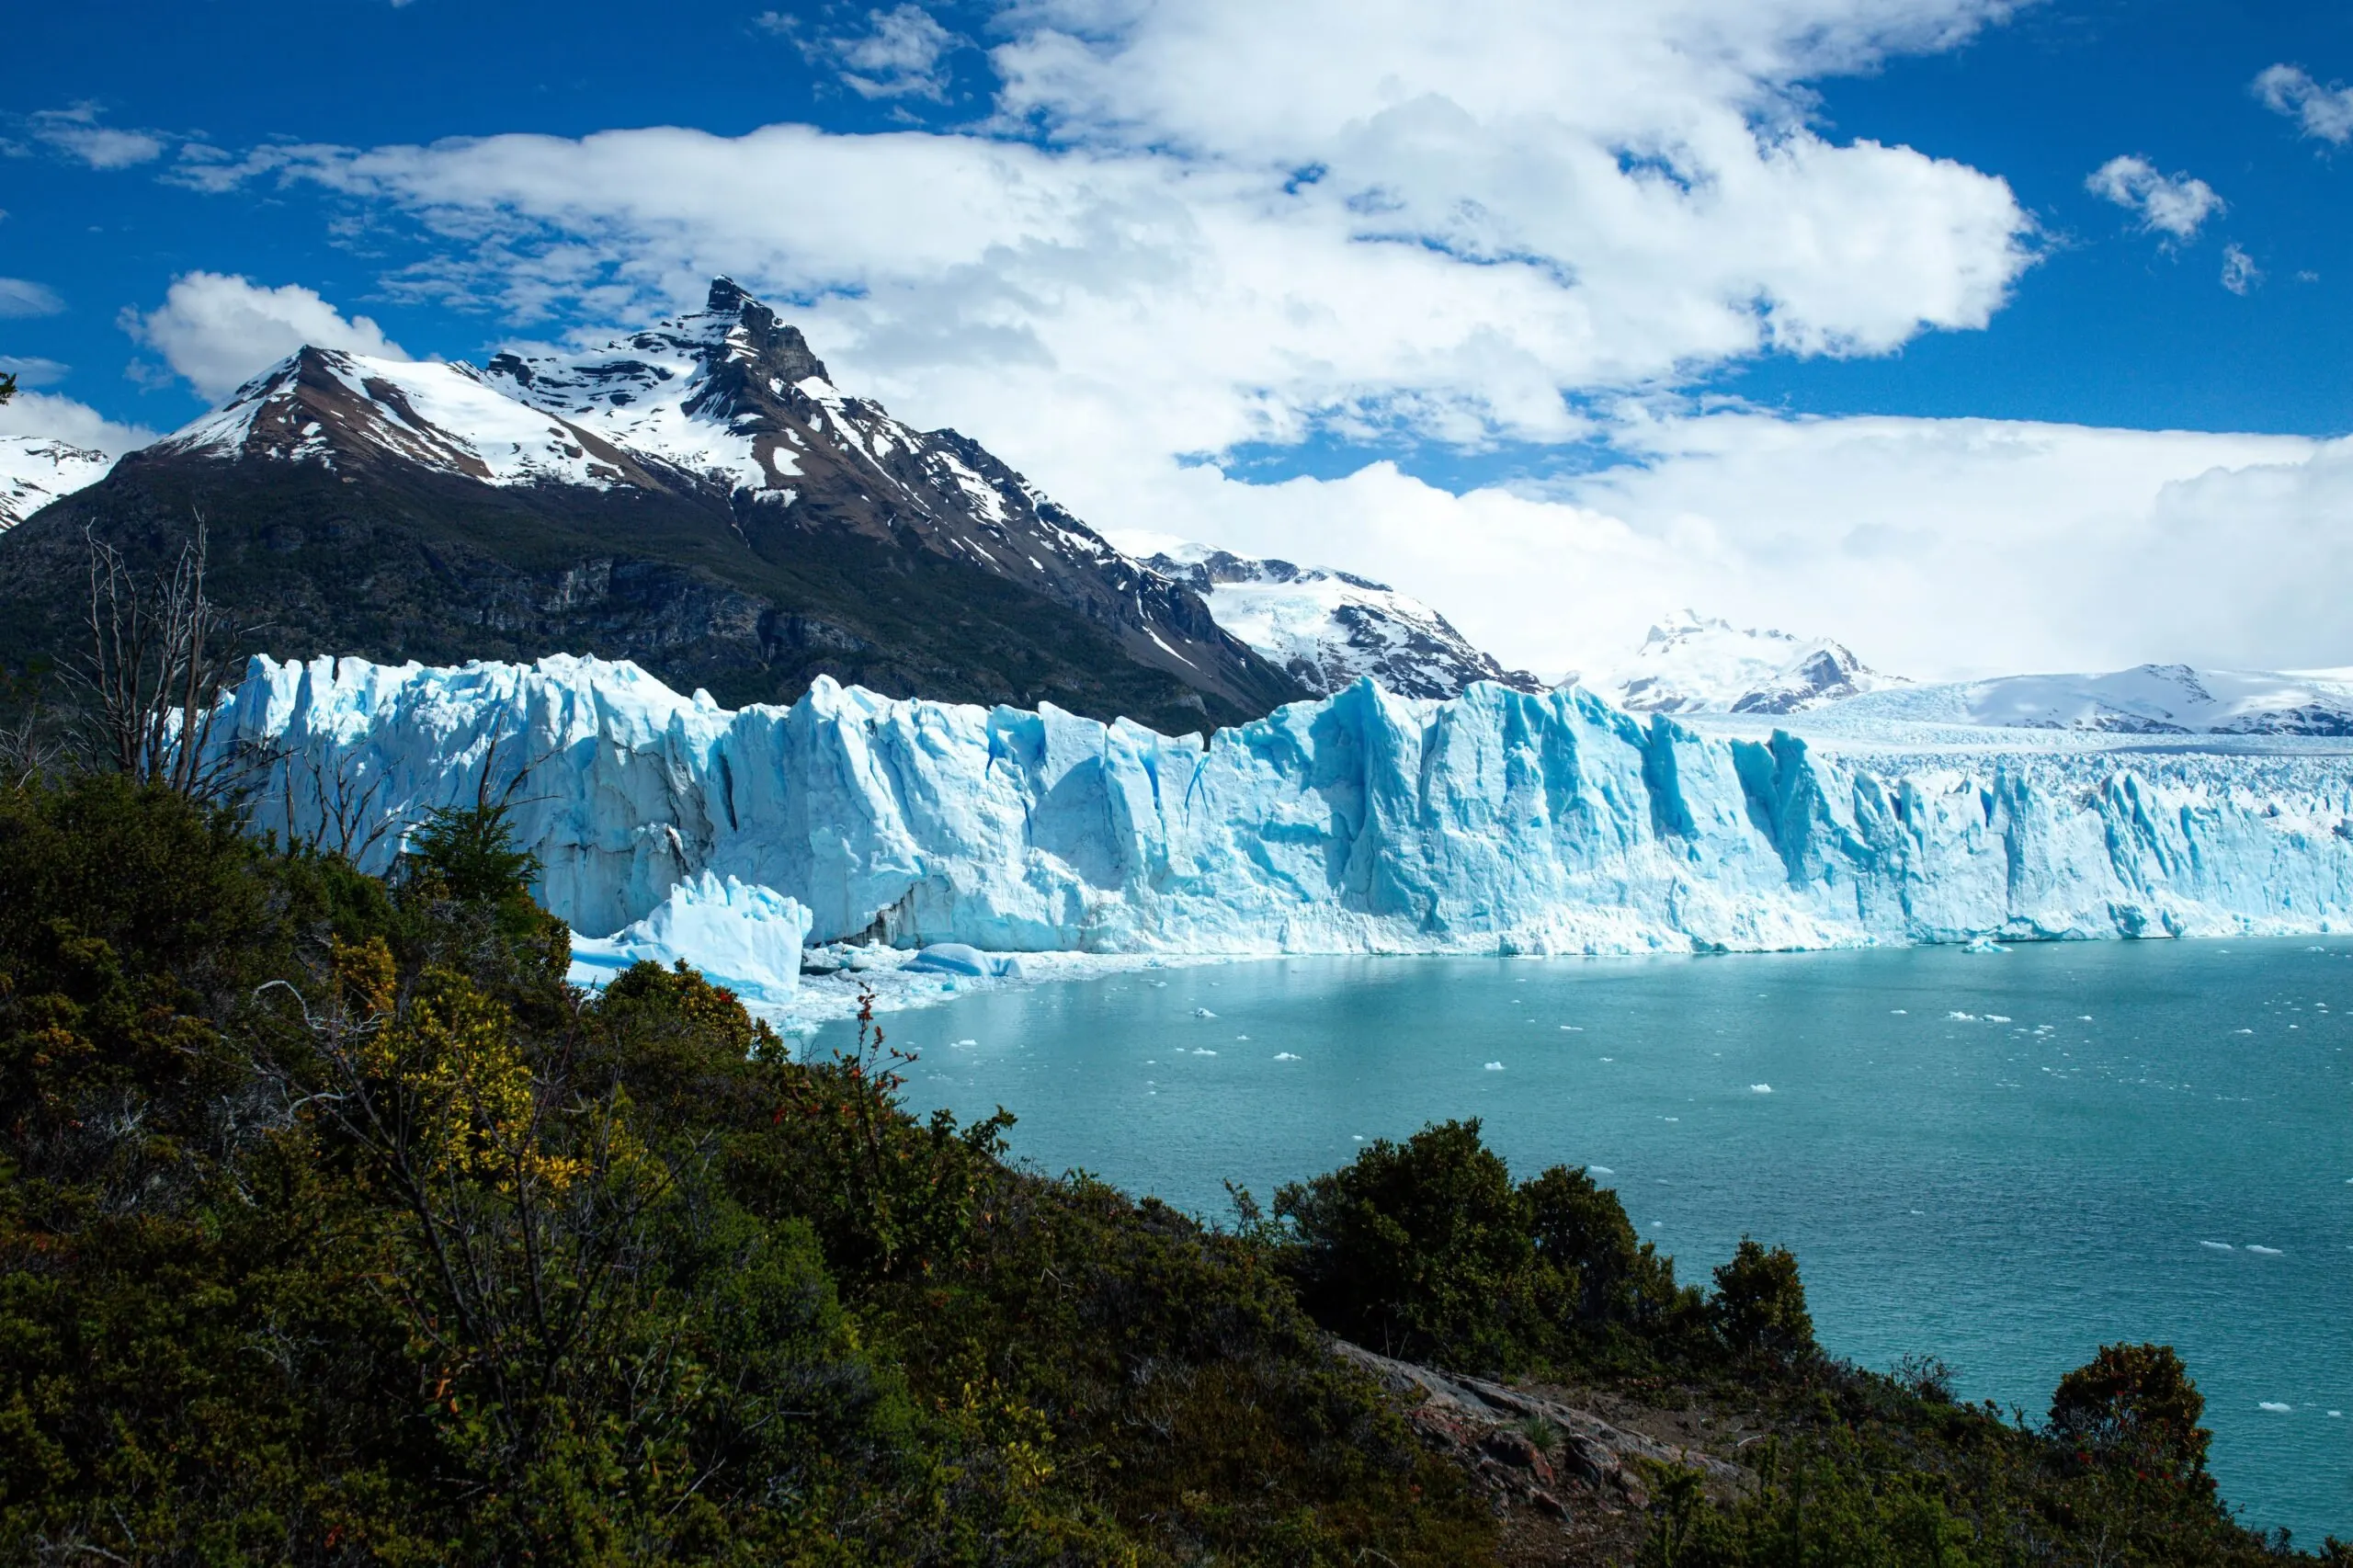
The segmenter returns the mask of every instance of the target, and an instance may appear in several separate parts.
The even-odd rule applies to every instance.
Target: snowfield
[[[542,897],[580,933],[585,979],[632,958],[682,954],[790,1012],[804,942],[961,943],[992,954],[1082,953],[1123,964],[1184,956],[1321,952],[1577,953],[1773,949],[1888,943],[2321,932],[2353,927],[2353,744],[2305,737],[2143,743],[2113,735],[1973,731],[1969,746],[1706,733],[1659,714],[1638,719],[1578,688],[1535,695],[1483,684],[1450,702],[1395,699],[1369,681],[1200,740],[1068,715],[886,699],[823,680],[792,707],[722,710],[702,694],[682,698],[632,665],[557,655],[531,666],[252,663],[219,741],[279,754],[256,807],[258,824],[309,835],[371,785],[367,813],[407,824],[529,767],[514,812],[523,842],[543,860]],[[398,835],[384,835],[369,858],[387,862]]]
[[[1732,712],[1779,715],[1810,710],[1905,682],[1866,666],[1844,644],[1828,639],[1803,640],[1779,630],[1737,629],[1722,619],[1702,617],[1687,608],[1652,627],[1640,649],[1618,664],[1571,677],[1630,711],[1684,714]]]
[[[110,454],[44,436],[0,435],[0,531],[4,531],[58,498],[96,483],[109,472],[116,459]]]

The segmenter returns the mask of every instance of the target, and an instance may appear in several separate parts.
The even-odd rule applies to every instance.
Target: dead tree
[[[62,670],[79,700],[82,735],[97,766],[196,800],[212,801],[231,793],[253,765],[253,759],[217,752],[210,744],[222,696],[237,659],[238,645],[254,629],[232,629],[205,591],[209,536],[199,513],[195,532],[167,573],[147,577],[131,567],[117,550],[85,530],[89,559],[86,654]]]

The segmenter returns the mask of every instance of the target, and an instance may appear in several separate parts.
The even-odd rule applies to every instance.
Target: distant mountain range
[[[1309,689],[1221,627],[1198,592],[1131,560],[974,442],[951,430],[916,431],[837,387],[799,332],[729,280],[716,280],[704,308],[580,355],[494,358],[487,366],[382,360],[308,347],[246,384],[219,408],[0,534],[0,661],[16,665],[71,645],[85,582],[85,525],[144,562],[166,559],[201,511],[212,539],[212,589],[235,618],[268,624],[264,644],[281,656],[342,653],[438,664],[570,652],[631,659],[681,690],[703,686],[726,703],[791,700],[821,672],[886,693],[1128,716],[1171,733],[1256,717]]]
[[[1826,639],[1804,640],[1778,630],[1740,630],[1722,619],[1702,618],[1688,608],[1652,627],[1640,649],[1623,662],[1576,678],[1630,712],[1789,714],[1814,709],[1904,682],[1865,666],[1844,644]]]
[[[1393,694],[1420,699],[1453,699],[1476,681],[1492,681],[1529,691],[1545,690],[1545,683],[1525,671],[1506,670],[1491,655],[1475,647],[1434,608],[1383,584],[1330,567],[1301,567],[1284,561],[1245,558],[1205,544],[1169,547],[1145,559],[1145,566],[1189,586],[1205,599],[1220,624],[1316,695],[1327,695],[1369,676]]]
[[[2105,675],[2032,675],[1885,690],[1837,705],[1835,713],[1842,726],[1902,722],[2150,735],[2186,734],[2353,735],[2353,669],[2299,672],[2204,671],[2179,665],[2144,665]]]
[[[917,431],[836,387],[799,331],[723,278],[703,308],[581,354],[495,357],[487,364],[393,361],[306,347],[179,432],[121,458],[46,437],[0,436],[0,668],[78,651],[88,591],[85,527],[151,566],[170,559],[201,512],[212,540],[211,592],[282,659],[329,653],[438,665],[567,653],[631,659],[678,690],[705,687],[727,706],[794,699],[819,673],[881,693],[1130,717],[1167,733],[1240,722],[1369,677],[1405,698],[1449,699],[1481,680],[1541,691],[1536,676],[1504,667],[1426,603],[1353,573],[1163,541],[1143,560],[1122,552],[972,440],[951,430]],[[1636,713],[1833,716],[1839,726],[1912,722],[2145,733],[2353,734],[2353,672],[2212,672],[2175,665],[1923,686],[1868,667],[1846,645],[1683,612],[1659,622],[1628,659],[1571,678]]]

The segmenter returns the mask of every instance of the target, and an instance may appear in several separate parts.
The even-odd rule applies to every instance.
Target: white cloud
[[[2353,89],[2335,83],[2325,88],[2302,67],[2278,62],[2256,76],[2251,90],[2271,110],[2298,121],[2303,135],[2342,145],[2353,138]]]
[[[1646,461],[1546,489],[1481,489],[1458,496],[1379,464],[1341,480],[1248,485],[1207,467],[1174,469],[1120,490],[1061,494],[1082,516],[1299,561],[1336,562],[1421,595],[1503,660],[1550,673],[1597,666],[1630,653],[1653,619],[1685,604],[1739,621],[1843,639],[1878,667],[1922,676],[2116,667],[2153,659],[2260,666],[2353,663],[2353,635],[2330,613],[2281,620],[2279,606],[2353,593],[2353,551],[2329,544],[2329,504],[2353,506],[2353,456],[2304,438],[2126,431],[2001,421],[1881,418],[1790,420],[1751,412],[1624,424],[1617,438]],[[2237,496],[2327,459],[2347,475],[2261,527],[2243,526]],[[2227,555],[2234,585],[2222,589],[2214,567]]]
[[[1508,662],[1552,670],[1622,655],[1654,616],[1678,605],[1850,640],[1866,659],[1908,674],[2109,666],[2161,657],[2240,665],[2351,662],[2333,610],[2283,620],[2282,612],[2353,591],[2324,526],[2333,496],[2353,502],[2353,456],[2294,438],[2112,431],[1975,420],[1785,420],[1746,412],[1669,418],[1619,412],[1725,361],[1760,353],[1879,354],[1930,330],[1984,326],[2033,256],[2033,226],[2001,179],[1913,148],[1836,141],[1808,122],[1804,83],[1959,40],[2006,12],[1995,0],[1462,0],[1443,6],[1396,0],[1027,0],[1000,16],[998,119],[971,132],[847,136],[777,125],[732,138],[672,127],[349,150],[272,146],[185,176],[216,187],[261,177],[313,182],[414,217],[442,240],[441,259],[388,282],[501,304],[520,319],[608,317],[697,300],[714,271],[785,299],[843,381],[917,423],[963,427],[1100,527],[1148,529],[1362,571],[1424,596]],[[1377,463],[1344,479],[1252,485],[1187,455],[1322,429],[1462,441],[1602,439],[1642,461],[1568,484],[1452,494]],[[2146,170],[2120,187],[2153,231],[2186,240],[2221,206],[2211,187]]]
[[[110,170],[132,166],[159,158],[165,147],[159,136],[146,131],[127,131],[99,125],[97,106],[84,103],[68,109],[40,111],[29,117],[33,134],[40,140],[68,153],[95,169]]]
[[[0,355],[0,375],[14,375],[21,387],[27,388],[49,384],[63,379],[70,371],[70,367],[63,362],[39,356]]]
[[[495,300],[523,316],[550,306],[625,316],[697,297],[713,271],[813,305],[801,312],[826,352],[925,417],[968,417],[976,402],[1017,403],[1037,436],[1025,461],[1141,463],[1332,426],[1467,439],[1571,437],[1585,425],[1563,394],[1645,385],[1766,349],[1820,355],[1885,353],[1927,329],[1982,327],[2030,259],[2031,223],[2003,180],[1908,148],[1830,141],[1805,122],[1804,78],[1950,41],[2004,10],[1991,0],[1680,0],[1675,4],[1559,6],[1543,0],[1122,4],[1026,4],[1003,15],[1001,117],[1048,131],[1044,145],[990,133],[843,135],[775,125],[733,139],[665,127],[567,139],[522,135],[359,152],[274,147],[203,177],[310,179],[416,214],[448,242],[443,266],[405,281]]]
[[[809,59],[838,68],[844,83],[864,98],[918,97],[944,102],[949,80],[945,57],[965,40],[941,25],[921,6],[903,3],[890,11],[870,10],[865,32],[842,36],[809,36],[806,20],[786,13],[764,12],[756,21],[763,29],[793,39]]]
[[[0,276],[0,318],[40,316],[57,313],[64,309],[64,303],[55,291],[38,282]]]
[[[2225,203],[2205,181],[2179,173],[2166,176],[2143,157],[2124,154],[2110,160],[2086,179],[2086,189],[2137,214],[2145,231],[2162,233],[2182,241],[2191,240],[2208,218],[2224,210]]]
[[[117,455],[146,445],[157,438],[157,433],[142,426],[110,421],[87,405],[71,398],[23,389],[0,408],[0,436],[29,436],[51,437]]]
[[[342,349],[375,357],[406,360],[406,352],[386,338],[372,318],[345,316],[313,290],[300,286],[263,287],[242,277],[197,271],[175,279],[161,307],[142,316],[131,312],[124,321],[133,336],[161,352],[172,369],[210,399],[222,396],[261,370],[304,345]]]
[[[2234,243],[2226,244],[2221,276],[2222,286],[2236,295],[2244,296],[2262,280],[2264,274],[2248,253]]]

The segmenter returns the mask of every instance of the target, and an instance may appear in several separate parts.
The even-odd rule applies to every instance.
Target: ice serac
[[[261,823],[332,842],[353,798],[403,824],[529,768],[515,811],[520,835],[545,865],[544,898],[591,943],[722,903],[757,925],[756,889],[806,910],[816,939],[865,937],[902,947],[960,941],[985,950],[1583,952],[1790,949],[1867,943],[2327,931],[2353,925],[2353,760],[2340,744],[2300,739],[2131,750],[2043,735],[2041,751],[1839,749],[1783,730],[1761,739],[1703,733],[1664,715],[1632,716],[1578,687],[1536,695],[1483,684],[1448,702],[1402,700],[1368,681],[1200,740],[1063,714],[889,699],[821,680],[795,705],[731,710],[673,692],[630,665],[554,656],[531,666],[384,667],[353,660],[253,664],[221,735],[276,758],[256,807]]]

